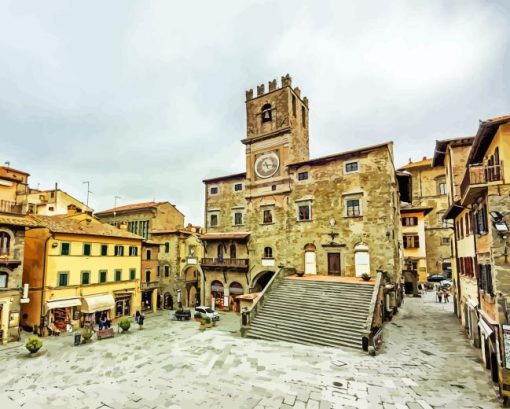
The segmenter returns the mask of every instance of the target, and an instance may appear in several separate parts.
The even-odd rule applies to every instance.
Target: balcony
[[[249,259],[229,258],[202,258],[201,263],[202,267],[207,267],[221,269],[230,269],[247,270],[249,266]]]
[[[141,288],[142,290],[147,289],[151,289],[159,287],[160,284],[159,281],[152,281],[148,282],[144,281],[141,281]]]
[[[503,163],[491,166],[482,164],[474,165],[470,165],[467,169],[461,184],[461,195],[463,204],[477,196],[482,190],[486,188],[487,184],[497,182],[503,182]]]
[[[19,257],[13,254],[10,249],[9,249],[4,248],[0,249],[0,265],[9,266],[16,266],[22,263],[20,259],[19,261]]]
[[[23,214],[23,206],[20,204],[16,204],[16,202],[1,200],[0,201],[0,213],[22,214]]]

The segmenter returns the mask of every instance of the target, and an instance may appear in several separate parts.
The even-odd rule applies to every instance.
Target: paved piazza
[[[72,336],[46,338],[42,352],[36,357],[29,357],[23,346],[15,344],[0,348],[0,408],[104,408],[382,408],[389,409],[468,408],[494,408],[501,407],[488,375],[480,365],[478,351],[469,347],[452,312],[452,305],[436,304],[431,293],[420,299],[407,298],[397,317],[385,327],[385,345],[383,351],[375,358],[360,352],[242,339],[237,332],[239,317],[232,313],[223,314],[219,326],[201,333],[196,322],[170,322],[168,313],[148,318],[144,329],[140,331],[136,327],[128,333],[74,348]]]

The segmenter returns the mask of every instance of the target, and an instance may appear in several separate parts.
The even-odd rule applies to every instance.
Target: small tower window
[[[296,99],[295,95],[292,95],[292,106],[293,116],[295,117],[297,116]]]
[[[273,258],[273,252],[271,247],[265,247],[264,250],[264,258]]]
[[[302,126],[305,127],[306,127],[306,111],[304,106],[301,107],[302,121]]]
[[[272,120],[272,109],[271,104],[266,104],[262,106],[262,122],[271,122]]]

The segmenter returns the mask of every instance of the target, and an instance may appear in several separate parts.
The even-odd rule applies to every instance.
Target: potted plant
[[[43,344],[42,340],[36,335],[33,335],[28,338],[25,345],[26,349],[31,353],[29,354],[33,354],[39,351]]]
[[[301,277],[304,276],[305,272],[303,271],[298,271],[296,272],[297,276]]]
[[[129,329],[131,325],[131,322],[129,318],[125,317],[124,317],[122,318],[121,318],[118,325],[119,325],[123,332],[127,332]]]
[[[196,311],[194,314],[194,320],[196,321],[200,321],[202,320],[202,316],[200,312]]]
[[[202,332],[203,331],[206,329],[205,320],[206,319],[200,319],[200,323],[199,328]]]
[[[205,327],[208,328],[212,327],[212,321],[210,317],[206,316],[204,319]]]
[[[370,274],[366,273],[363,273],[361,276],[361,278],[365,281],[369,281],[371,278]]]
[[[81,335],[83,339],[83,343],[86,343],[91,340],[93,333],[93,332],[92,328],[88,327],[85,327],[81,329]]]

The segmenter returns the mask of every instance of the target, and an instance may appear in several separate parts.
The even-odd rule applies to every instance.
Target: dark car
[[[186,310],[182,309],[180,310],[176,310],[174,314],[174,315],[176,319],[181,321],[184,320],[190,320],[191,318],[191,312],[190,310]]]
[[[440,274],[435,274],[437,275],[430,275],[427,279],[428,282],[440,282],[446,279],[446,277]]]

